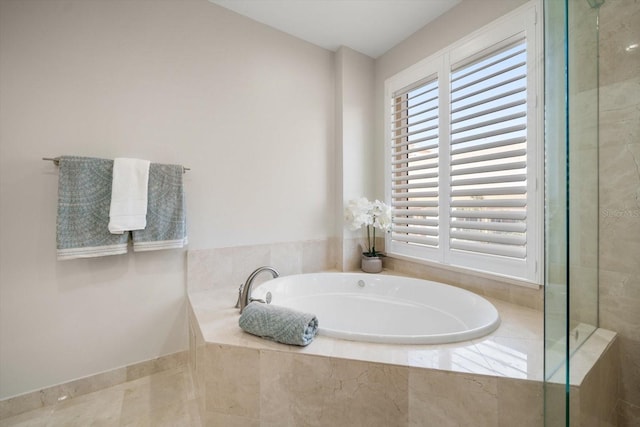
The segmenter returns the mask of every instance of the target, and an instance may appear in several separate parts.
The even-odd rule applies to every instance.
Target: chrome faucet
[[[257,275],[264,271],[268,271],[272,273],[273,279],[279,277],[279,273],[272,267],[264,266],[260,267],[251,273],[244,284],[240,287],[239,292],[239,297],[237,305],[236,303],[236,308],[240,308],[240,314],[248,304],[253,300],[251,297],[251,293],[253,282]]]

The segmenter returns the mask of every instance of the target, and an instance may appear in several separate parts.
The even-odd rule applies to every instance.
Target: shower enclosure
[[[545,426],[569,426],[569,376],[571,355],[598,326],[598,9],[604,0],[544,0],[545,28]]]

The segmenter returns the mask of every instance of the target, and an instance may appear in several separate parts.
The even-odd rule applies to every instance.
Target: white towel
[[[150,161],[130,158],[114,158],[112,189],[108,229],[113,234],[122,234],[126,231],[145,229],[146,225],[148,182]]]

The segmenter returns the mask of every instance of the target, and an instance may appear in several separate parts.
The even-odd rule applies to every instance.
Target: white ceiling
[[[209,1],[304,40],[333,51],[344,45],[375,59],[419,29],[460,2],[462,0],[209,0]]]

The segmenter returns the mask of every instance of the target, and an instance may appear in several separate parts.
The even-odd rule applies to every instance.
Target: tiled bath
[[[408,346],[349,342],[320,336],[308,347],[302,348],[275,343],[246,334],[237,326],[238,310],[233,308],[237,295],[237,286],[256,265],[275,264],[286,274],[331,269],[332,255],[328,242],[303,242],[189,252],[189,289],[190,352],[178,353],[9,399],[0,402],[0,426],[123,425],[239,426],[358,425],[377,426],[543,426],[543,409],[553,418],[556,407],[543,405],[542,311],[489,297],[501,313],[502,323],[498,330],[483,338],[457,344]],[[615,406],[620,385],[619,368],[619,344],[614,333],[599,328],[571,359],[571,398],[572,426],[615,426]],[[559,369],[557,376],[562,379],[565,373]]]
[[[189,253],[189,276],[190,362],[197,390],[201,418],[208,425],[277,426],[286,425],[338,425],[403,426],[412,425],[543,426],[543,320],[541,311],[492,298],[501,315],[502,325],[490,335],[458,344],[405,346],[353,342],[319,336],[309,346],[302,348],[280,344],[246,334],[238,326],[238,310],[234,308],[239,283],[257,266],[273,263],[273,252],[286,259],[282,246],[251,247]],[[572,407],[577,420],[586,426],[595,420],[606,425],[613,418],[617,392],[617,347],[614,333],[599,329],[572,360]],[[317,271],[331,267],[316,264],[313,268],[290,264],[282,268],[293,273]],[[217,275],[209,266],[220,264],[219,254],[225,254],[226,274]],[[242,271],[232,268],[240,265],[249,271]],[[297,244],[286,244],[291,249]]]

